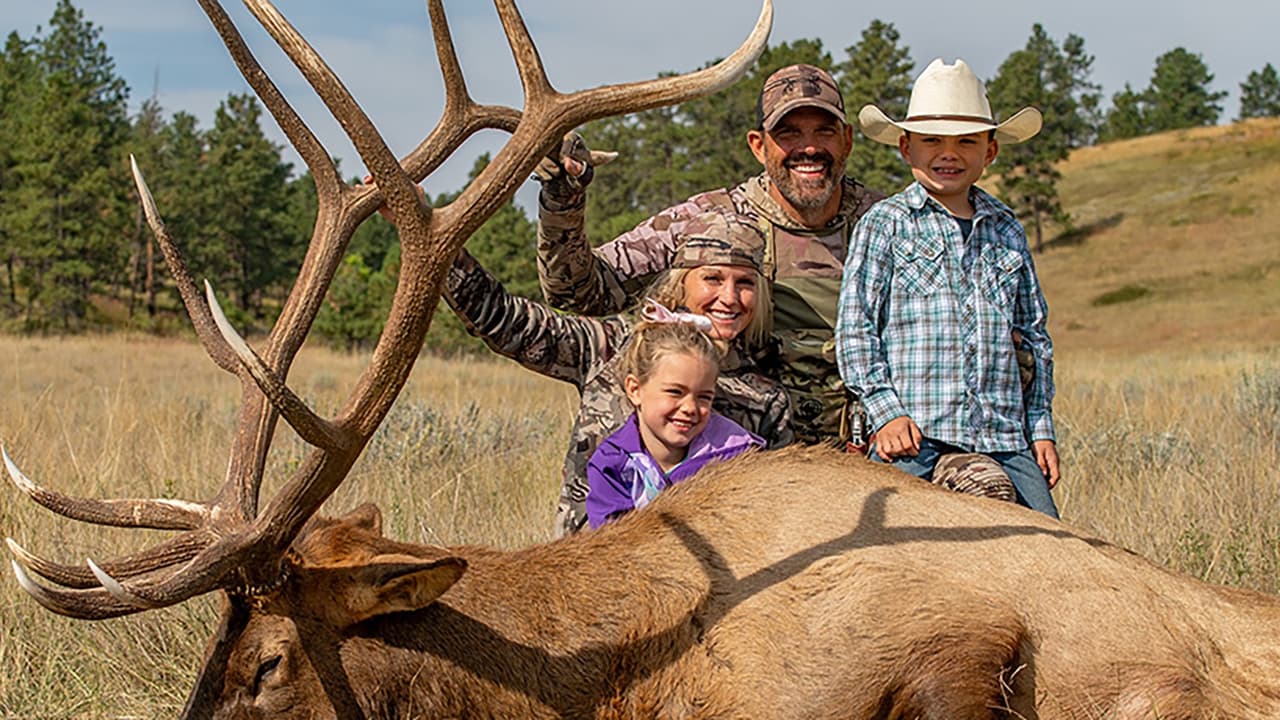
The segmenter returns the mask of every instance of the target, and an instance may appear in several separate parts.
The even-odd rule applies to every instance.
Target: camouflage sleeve
[[[450,268],[445,289],[445,300],[461,320],[469,333],[480,338],[494,351],[537,373],[572,383],[580,389],[587,378],[614,355],[629,334],[629,323],[622,317],[592,318],[563,316],[536,302],[511,294],[464,249]]]
[[[1023,260],[1014,311],[1014,324],[1021,337],[1023,344],[1030,349],[1035,362],[1031,383],[1025,385],[1023,392],[1027,424],[1031,440],[1055,440],[1055,431],[1052,416],[1052,402],[1055,392],[1053,373],[1053,345],[1047,329],[1047,303],[1040,287],[1030,251],[1024,239],[1018,248]]]
[[[790,400],[785,389],[775,381],[753,370],[740,369],[723,372],[717,382],[717,391],[713,406],[716,411],[764,439],[769,450],[787,446],[795,441]]]
[[[791,406],[788,393],[780,386],[776,386],[770,395],[761,418],[761,429],[756,433],[766,440],[766,448],[771,450],[791,445],[795,440],[794,432],[791,423]]]
[[[635,228],[593,251],[584,229],[584,202],[562,206],[540,197],[537,247],[539,276],[544,296],[551,307],[588,315],[602,315],[620,312],[634,304],[656,274],[668,268],[676,247],[675,234],[685,221],[704,210],[694,199],[658,213]]]

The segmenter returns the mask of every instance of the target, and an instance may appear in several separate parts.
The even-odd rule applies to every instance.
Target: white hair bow
[[[673,323],[690,323],[697,329],[705,333],[711,333],[713,326],[711,319],[707,316],[686,312],[679,312],[670,310],[652,298],[646,298],[644,307],[641,312],[641,317],[650,322],[666,324]]]

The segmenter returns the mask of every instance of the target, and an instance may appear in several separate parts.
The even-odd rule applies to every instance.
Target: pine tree
[[[4,317],[13,317],[19,310],[18,285],[18,273],[28,236],[18,218],[20,178],[17,171],[18,160],[14,150],[23,143],[23,133],[35,124],[31,116],[35,111],[33,100],[37,92],[39,74],[31,43],[21,38],[15,33],[9,33],[0,62],[0,138],[5,139],[0,144],[0,246],[5,266],[3,276],[4,291],[0,304]]]
[[[50,23],[49,35],[35,40],[34,53],[41,79],[33,90],[31,111],[13,144],[14,169],[20,183],[14,197],[17,207],[12,219],[27,233],[20,261],[28,291],[25,322],[32,330],[57,325],[66,330],[78,328],[87,315],[92,283],[102,280],[119,283],[124,273],[128,178],[120,146],[128,131],[126,85],[117,75],[98,28],[67,0],[59,0]]]
[[[238,309],[259,319],[265,318],[264,300],[270,292],[282,297],[285,289],[280,284],[295,276],[307,238],[291,237],[285,212],[290,166],[281,159],[280,146],[267,139],[260,126],[262,109],[254,95],[232,94],[216,109],[214,127],[207,133],[208,159],[202,173],[209,213],[201,230],[201,247],[193,254],[204,272],[217,279],[220,289],[234,297]]]
[[[354,350],[373,345],[381,334],[394,294],[396,278],[395,274],[371,268],[360,253],[349,253],[338,268],[314,325],[316,335],[345,350]]]
[[[207,178],[206,166],[209,162],[206,132],[199,129],[197,117],[187,112],[179,110],[161,130],[162,150],[160,166],[153,168],[143,168],[172,237],[190,258],[200,257],[198,246],[203,245],[209,228],[218,221],[218,211]]]
[[[1147,103],[1145,93],[1135,92],[1127,82],[1123,89],[1113,95],[1111,108],[1106,115],[1106,120],[1099,139],[1105,141],[1120,140],[1144,135],[1153,131],[1148,115]]]
[[[860,41],[846,49],[847,59],[834,68],[844,97],[849,121],[856,126],[858,112],[864,104],[874,103],[892,117],[904,117],[907,111],[914,67],[908,47],[898,45],[900,36],[893,24],[875,19],[863,30]],[[848,172],[869,187],[886,192],[898,191],[909,182],[909,170],[896,148],[856,137],[848,161]]]
[[[1251,72],[1244,83],[1241,83],[1241,105],[1238,120],[1260,117],[1273,117],[1280,116],[1280,79],[1275,68],[1268,62],[1260,71]]]
[[[1009,112],[1028,106],[1039,108],[1045,118],[1041,133],[1026,143],[1002,145],[993,170],[1000,174],[1000,189],[1031,231],[1036,251],[1043,251],[1045,225],[1050,221],[1069,227],[1070,217],[1061,206],[1056,185],[1061,176],[1056,167],[1069,153],[1073,140],[1084,134],[1078,114],[1080,87],[1089,88],[1087,74],[1083,74],[1078,58],[1083,44],[1073,41],[1077,54],[1077,60],[1071,61],[1039,24],[1035,24],[1026,46],[1010,55],[1000,66],[997,76],[987,86],[992,107]]]
[[[135,197],[132,236],[133,249],[130,256],[129,315],[133,317],[138,294],[144,296],[148,317],[156,316],[155,276],[156,256],[153,236],[144,216],[140,199]],[[161,107],[154,97],[144,101],[137,115],[133,120],[129,151],[141,168],[147,168],[153,171],[162,165],[165,121]]]
[[[1074,34],[1068,34],[1063,43],[1063,89],[1075,100],[1076,106],[1072,118],[1061,118],[1063,130],[1066,136],[1068,146],[1073,149],[1093,144],[1096,140],[1103,124],[1101,108],[1101,86],[1090,79],[1095,58],[1084,49],[1084,38]]]
[[[1147,95],[1148,109],[1146,115],[1153,132],[1211,125],[1216,123],[1222,111],[1220,101],[1227,96],[1225,92],[1211,92],[1209,87],[1214,78],[1200,56],[1179,47],[1158,58]]]

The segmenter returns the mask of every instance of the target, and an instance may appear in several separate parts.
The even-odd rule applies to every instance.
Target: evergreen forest
[[[186,109],[161,107],[153,98],[131,104],[132,90],[118,74],[99,27],[69,0],[59,0],[51,19],[31,37],[8,34],[0,63],[0,330],[13,333],[56,334],[121,329],[164,334],[186,332],[184,317],[126,171],[130,154],[144,168],[166,222],[198,278],[208,278],[218,290],[233,321],[249,332],[268,327],[288,290],[311,236],[316,206],[314,183],[283,159],[283,149],[264,134],[264,109],[253,95],[231,94],[221,101],[208,128]],[[760,171],[742,136],[755,122],[755,101],[761,81],[776,68],[801,61],[832,69],[854,115],[867,98],[897,118],[904,114],[916,68],[894,25],[876,20],[840,52],[813,39],[772,45],[739,83],[709,98],[592,124],[582,130],[591,147],[618,151],[628,160],[600,171],[589,192],[588,232],[595,241],[607,240],[663,208],[704,190],[733,184]],[[1091,78],[1094,60],[1081,36],[1054,37],[1039,24],[986,81],[993,108],[1038,106],[1047,122],[1036,142],[1004,148],[994,169],[1000,195],[1018,211],[1037,250],[1055,233],[1071,232],[1072,219],[1057,198],[1058,166],[1074,148],[1175,129],[1214,125],[1224,120],[1223,97],[1199,54],[1177,47],[1157,58],[1147,88],[1126,87],[1106,99]],[[391,226],[376,215],[359,228],[314,333],[337,347],[358,348],[375,342],[396,281],[398,248]],[[516,294],[539,297],[534,255],[535,221],[522,207],[510,202],[467,243],[471,252]],[[858,141],[849,159],[849,172],[871,187],[892,191],[906,184],[905,166],[892,148]],[[1235,120],[1280,115],[1280,78],[1269,63],[1240,82],[1241,106]],[[442,354],[476,348],[449,312],[439,314],[427,347]],[[473,178],[489,160],[476,157]]]

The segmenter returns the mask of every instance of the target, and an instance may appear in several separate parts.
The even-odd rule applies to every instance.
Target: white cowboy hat
[[[1040,131],[1042,124],[1041,112],[1033,107],[1024,108],[1003,122],[996,124],[983,84],[963,60],[957,59],[954,65],[946,65],[941,58],[937,58],[922,72],[913,85],[906,120],[895,122],[876,106],[869,104],[861,109],[858,116],[860,128],[867,137],[878,142],[896,146],[904,131],[933,135],[962,135],[991,130],[995,130],[997,142],[1016,143],[1029,139]]]

